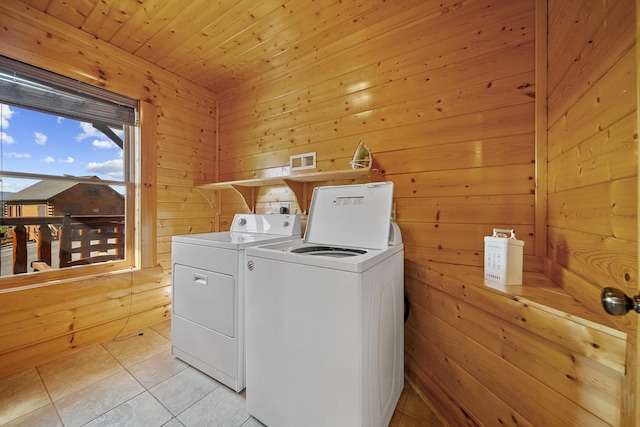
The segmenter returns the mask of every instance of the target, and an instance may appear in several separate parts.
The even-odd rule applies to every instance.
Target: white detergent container
[[[489,281],[503,285],[522,285],[523,263],[523,253],[524,241],[516,239],[515,230],[511,229],[503,229],[493,228],[493,235],[484,237],[485,246],[484,265],[484,278]]]

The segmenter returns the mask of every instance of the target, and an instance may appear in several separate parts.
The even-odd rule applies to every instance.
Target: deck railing
[[[59,268],[124,258],[124,215],[95,216],[81,215],[66,215],[50,217],[0,217],[0,225],[9,227],[9,233],[13,250],[11,273],[16,274],[26,273],[30,265],[36,269],[53,268],[52,260],[57,259]],[[29,264],[27,246],[30,241],[37,241],[37,258]],[[52,254],[52,240],[59,240],[59,247],[58,254]]]

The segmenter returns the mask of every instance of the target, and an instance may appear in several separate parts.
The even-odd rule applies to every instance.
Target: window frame
[[[100,275],[119,273],[155,266],[157,257],[156,240],[156,190],[155,186],[156,170],[155,160],[156,150],[155,143],[151,139],[156,133],[156,110],[154,106],[138,99],[136,109],[138,121],[136,126],[126,125],[124,127],[129,143],[123,147],[125,180],[116,184],[126,187],[125,206],[125,258],[121,260],[35,272],[0,277],[0,290],[44,284],[56,281],[90,277]],[[28,174],[29,179],[38,174]],[[150,141],[144,144],[143,139]],[[150,213],[142,215],[142,211]]]

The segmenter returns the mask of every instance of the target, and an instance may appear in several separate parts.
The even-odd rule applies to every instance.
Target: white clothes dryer
[[[245,298],[244,271],[245,249],[254,245],[299,239],[301,234],[300,215],[264,214],[235,214],[230,232],[220,232],[172,236],[172,317],[171,330],[172,354],[238,392],[245,388]]]
[[[391,220],[393,184],[388,182],[359,185],[317,187],[314,191],[304,239],[252,247],[246,250],[247,334],[247,380],[246,403],[248,412],[267,426],[388,426],[403,388],[403,371],[404,251],[399,229]]]

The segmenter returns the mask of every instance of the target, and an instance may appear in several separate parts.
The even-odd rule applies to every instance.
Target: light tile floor
[[[84,349],[29,370],[0,379],[0,427],[27,426],[31,427],[124,426],[202,427],[206,426],[253,427],[263,425],[246,412],[244,393],[238,394],[170,355],[170,321],[165,321],[136,333]],[[406,385],[390,425],[394,427],[442,427],[440,422],[410,385]]]

